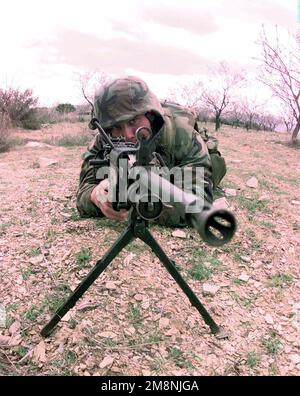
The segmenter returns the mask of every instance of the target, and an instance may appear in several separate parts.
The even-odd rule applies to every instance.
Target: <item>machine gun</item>
[[[90,123],[90,128],[99,130],[102,138],[102,148],[100,158],[89,161],[94,167],[95,177],[98,170],[106,166],[113,171],[113,176],[110,181],[112,195],[119,197],[120,193],[122,198],[112,202],[115,210],[130,209],[128,225],[111,247],[95,265],[85,278],[77,287],[64,304],[58,308],[54,315],[41,331],[43,337],[49,336],[56,325],[120,252],[125,247],[136,238],[140,239],[150,247],[189,299],[192,305],[196,308],[212,331],[218,338],[226,338],[227,335],[223,328],[219,327],[175,267],[175,263],[166,254],[148,229],[150,221],[159,218],[164,206],[163,197],[168,196],[168,201],[185,220],[196,229],[204,241],[214,246],[220,246],[230,241],[236,231],[236,222],[232,213],[224,209],[216,209],[207,204],[203,205],[195,194],[184,191],[153,171],[151,164],[153,153],[150,145],[152,133],[148,127],[140,127],[136,132],[137,144],[128,143],[121,139],[114,140],[108,136],[99,123],[97,119],[93,118]],[[139,167],[144,170],[138,174],[138,179],[134,182],[128,184],[128,164],[131,155],[136,155],[136,161],[132,169]],[[124,182],[128,186],[126,195],[122,197],[122,186]],[[137,189],[142,190],[136,195]]]

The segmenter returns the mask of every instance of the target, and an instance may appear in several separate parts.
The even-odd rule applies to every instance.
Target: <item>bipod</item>
[[[166,254],[148,229],[148,221],[138,217],[134,209],[131,212],[129,223],[125,229],[111,247],[104,255],[101,259],[97,261],[94,267],[85,278],[77,287],[62,306],[58,308],[51,320],[45,325],[41,331],[41,336],[46,337],[50,335],[54,328],[63,317],[75,304],[78,300],[99,276],[119,253],[120,251],[136,238],[140,239],[151,248],[154,253],[160,260],[167,270],[189,299],[191,304],[195,307],[203,318],[205,322],[210,328],[211,332],[218,338],[228,338],[223,328],[219,327],[210,315],[189,286],[177,270],[174,262]]]

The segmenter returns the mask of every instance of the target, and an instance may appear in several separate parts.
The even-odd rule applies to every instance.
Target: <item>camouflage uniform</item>
[[[152,143],[153,149],[161,155],[165,163],[170,169],[174,167],[204,167],[204,198],[208,203],[212,203],[212,168],[210,156],[206,145],[195,127],[195,116],[180,105],[165,103],[161,104],[143,81],[135,77],[129,77],[121,79],[116,79],[100,89],[95,96],[95,113],[102,127],[107,131],[116,124],[128,121],[139,115],[146,115],[150,120],[153,133]],[[96,183],[93,174],[93,168],[88,162],[95,158],[102,146],[99,133],[90,144],[87,151],[83,156],[83,162],[80,177],[80,182],[77,194],[77,208],[82,217],[103,216],[99,208],[92,203],[90,198],[91,192]],[[165,209],[159,220],[161,224],[170,225],[180,224],[182,220],[173,209]]]
[[[195,128],[199,132],[208,149],[209,154],[211,159],[212,167],[212,175],[213,187],[216,188],[225,175],[227,170],[225,160],[218,149],[218,139],[213,136],[209,134],[207,128],[201,128],[198,123],[195,124]]]

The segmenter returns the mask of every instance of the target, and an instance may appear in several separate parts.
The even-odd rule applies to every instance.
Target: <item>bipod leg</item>
[[[132,227],[130,224],[123,232],[108,251],[104,255],[101,259],[97,261],[94,267],[85,278],[77,287],[74,291],[69,297],[67,301],[56,311],[54,315],[48,323],[44,327],[41,331],[41,335],[45,337],[49,336],[56,325],[62,318],[75,304],[78,300],[90,286],[106,268],[110,263],[118,254],[131,240],[135,238],[133,232]]]
[[[203,318],[205,322],[210,328],[212,333],[218,338],[227,338],[227,335],[223,328],[219,327],[199,300],[190,287],[182,277],[176,268],[174,264],[165,253],[161,247],[146,227],[140,227],[135,231],[135,235],[148,245],[160,260],[167,270],[183,291],[189,299],[192,305],[196,308]]]

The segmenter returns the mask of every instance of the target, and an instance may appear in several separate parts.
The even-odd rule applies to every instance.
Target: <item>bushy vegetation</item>
[[[61,103],[63,104],[59,104],[56,108],[56,111],[63,114],[71,113],[76,111],[76,107],[69,103]]]
[[[72,123],[81,122],[88,122],[90,119],[89,112],[87,111],[85,106],[77,106],[76,111],[72,112],[62,112],[57,110],[58,106],[50,108],[45,107],[41,107],[37,108],[37,114],[41,124],[56,124],[62,122],[68,122]]]
[[[33,94],[32,90],[28,89],[22,91],[19,89],[10,88],[6,89],[0,89],[0,112],[6,116],[11,122],[12,126],[17,127],[22,127],[26,129],[40,129],[40,123],[37,117],[36,107],[38,100]]]
[[[246,114],[241,113],[239,118],[233,115],[231,111],[229,111],[223,114],[221,121],[220,119],[221,124],[230,126],[236,128],[243,128],[247,130],[264,131],[268,131],[273,132],[277,129],[275,128],[280,124],[280,120],[275,117],[271,115],[267,115],[263,114],[255,113],[253,119],[250,121]],[[206,123],[208,122],[215,123],[215,117],[207,110],[201,110],[197,115],[197,119],[199,122]]]
[[[7,114],[0,112],[0,153],[8,151],[10,149],[12,142],[10,136],[10,120]]]

